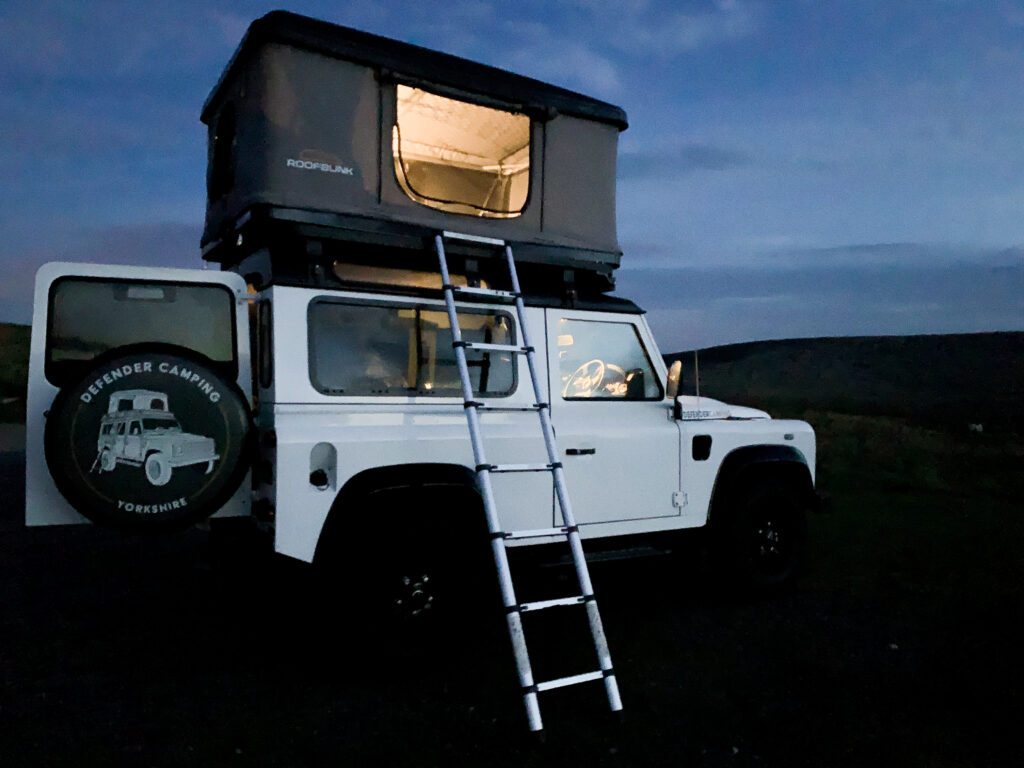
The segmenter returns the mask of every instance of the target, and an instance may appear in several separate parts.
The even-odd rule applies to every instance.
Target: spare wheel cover
[[[87,374],[58,393],[47,416],[45,438],[46,461],[58,489],[77,510],[96,523],[128,530],[157,532],[184,528],[212,514],[232,496],[245,476],[251,457],[253,428],[246,397],[235,383],[225,378],[207,358],[184,348],[165,344],[146,343],[113,349],[92,360]]]

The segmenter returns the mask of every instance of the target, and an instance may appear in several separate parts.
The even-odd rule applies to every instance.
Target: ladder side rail
[[[500,588],[518,675],[524,699],[530,729],[537,732],[543,728],[536,686],[529,658],[520,614],[512,580],[503,536],[500,529],[489,470],[481,469],[476,472],[484,500],[484,505],[492,552],[497,566]],[[441,272],[446,306],[453,338],[453,345],[465,403],[474,402],[474,397],[464,347],[459,343],[462,339],[443,242],[443,236],[439,234],[434,237]],[[476,407],[465,408],[475,462],[478,467],[487,465]]]
[[[565,478],[558,453],[551,421],[549,408],[542,408],[538,410],[544,440],[550,462],[553,466],[554,483],[564,525],[568,527],[568,538],[579,583],[584,596],[588,597],[585,604],[600,667],[605,674],[604,681],[607,695],[611,709],[616,712],[622,709],[622,702],[615,677],[607,640],[596,601],[593,597],[594,592],[580,538],[566,487]],[[521,331],[523,345],[527,350],[526,356],[537,403],[550,402],[544,398],[536,368],[535,355],[525,320],[525,308],[511,246],[506,244],[504,248]]]

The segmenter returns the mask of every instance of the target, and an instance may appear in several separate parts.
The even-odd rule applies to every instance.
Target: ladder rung
[[[459,295],[467,295],[493,298],[497,300],[512,301],[518,298],[518,294],[510,291],[486,288],[472,287],[468,287],[452,285],[451,288],[454,294]]]
[[[538,683],[536,685],[537,691],[540,692],[553,689],[602,679],[605,673],[599,670],[598,671],[585,673]]]
[[[551,471],[557,466],[562,465],[544,464],[505,464],[495,465],[479,465],[476,471],[486,470],[495,473],[534,472],[540,472]]]
[[[571,596],[573,597],[559,598],[520,604],[517,609],[522,612],[531,612],[553,607],[579,605],[584,603],[586,599],[584,596]]]
[[[443,231],[442,236],[446,239],[459,240],[479,243],[497,246],[505,246],[506,244],[504,240],[475,235],[459,233],[450,231]]]
[[[534,351],[533,347],[528,347],[517,345],[498,344],[490,343],[461,341],[463,342],[453,342],[453,347],[460,346],[469,349],[477,349],[485,351],[502,352],[507,352],[521,354]]]
[[[551,536],[566,536],[570,531],[569,526],[561,526],[561,527],[537,529],[527,529],[516,531],[505,532],[502,538],[509,539],[518,539],[541,538]],[[572,530],[578,530],[575,526]]]
[[[536,412],[548,406],[545,404],[538,404],[518,406],[498,405],[492,405],[471,401],[466,403],[466,407],[474,407],[480,412]]]

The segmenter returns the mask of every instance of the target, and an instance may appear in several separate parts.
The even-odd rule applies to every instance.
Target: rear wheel
[[[370,508],[347,518],[348,525],[330,519],[315,559],[322,573],[322,585],[330,591],[338,590],[345,594],[347,604],[364,616],[364,625],[384,633],[399,628],[422,638],[471,617],[479,617],[481,603],[488,604],[493,594],[494,579],[485,529],[481,531],[479,513],[456,508],[457,500],[449,504],[419,500],[412,494],[398,493],[377,495]]]
[[[486,554],[486,541],[470,541],[466,536],[447,537],[424,530],[400,541],[393,538],[386,554],[378,552],[376,563],[362,571],[370,577],[362,582],[366,591],[362,601],[368,612],[388,623],[416,629],[431,630],[439,622],[449,625],[479,608],[472,600],[477,597],[483,576],[488,575],[481,568],[480,549]]]

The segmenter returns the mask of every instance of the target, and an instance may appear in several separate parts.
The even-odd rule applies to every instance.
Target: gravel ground
[[[715,595],[703,570],[680,559],[663,558],[594,567],[594,577],[627,707],[621,723],[603,711],[600,687],[581,686],[548,694],[541,702],[548,730],[544,743],[529,736],[516,692],[510,653],[497,610],[487,610],[427,637],[400,632],[381,638],[345,608],[344,593],[322,584],[302,565],[274,557],[225,567],[210,561],[203,531],[158,538],[131,538],[85,526],[28,529],[23,526],[23,456],[0,452],[0,766],[73,766],[534,765],[629,766],[1016,766],[1022,764],[1016,733],[1022,708],[1016,657],[1022,637],[1015,618],[973,604],[969,595],[947,610],[920,599],[911,581],[872,582],[861,590],[831,578],[824,555],[795,591],[767,601],[735,602]],[[578,616],[552,611],[528,626],[541,678],[590,668]]]

